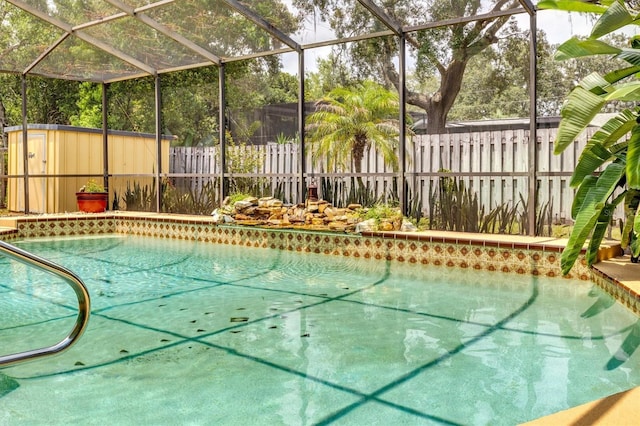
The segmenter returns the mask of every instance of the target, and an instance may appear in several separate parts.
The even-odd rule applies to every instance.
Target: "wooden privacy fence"
[[[455,177],[478,195],[478,201],[488,209],[507,203],[515,204],[528,198],[529,162],[529,131],[522,129],[416,136],[408,147],[406,175],[410,201],[418,197],[424,213],[430,209],[428,200],[442,177]],[[299,179],[299,145],[290,143],[253,146],[229,146],[227,153],[227,171],[231,177],[260,178],[264,185],[279,189],[279,195],[291,202],[302,201],[304,197],[298,197],[297,191]],[[591,127],[575,142],[572,148],[557,156],[553,154],[553,144],[557,129],[537,129],[537,169],[536,173],[539,205],[550,204],[554,220],[569,219],[574,191],[569,185],[570,178],[585,143],[596,129]],[[349,190],[354,178],[360,177],[378,197],[391,196],[392,190],[397,187],[396,174],[374,150],[368,150],[362,163],[361,173],[357,174],[352,170],[329,170],[325,161],[313,162],[313,152],[307,152],[305,166],[307,185],[312,178],[330,177],[344,182],[343,190]],[[220,175],[218,147],[174,147],[170,153],[170,173],[174,175],[174,183],[181,189],[199,190],[203,184]]]

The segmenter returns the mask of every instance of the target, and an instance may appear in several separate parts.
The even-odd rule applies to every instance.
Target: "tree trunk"
[[[464,60],[453,60],[446,69],[441,70],[441,77],[439,90],[431,95],[407,90],[406,93],[406,102],[411,105],[417,106],[425,111],[427,118],[428,133],[441,133],[445,130],[448,114],[455,101],[460,91],[463,77],[467,64],[468,59]],[[382,67],[384,76],[388,84],[392,84],[399,91],[399,77],[392,60],[394,53],[385,47],[385,52],[381,56],[384,63]]]
[[[359,134],[355,136],[355,143],[352,149],[352,156],[354,164],[354,169],[357,174],[361,173],[362,167],[362,161],[364,154],[365,149],[367,145],[367,139],[366,135]],[[357,176],[356,179],[358,183],[359,188],[364,188],[364,183],[361,176]]]
[[[467,65],[466,61],[453,60],[441,77],[440,89],[429,98],[429,107],[425,110],[427,118],[427,125],[430,133],[444,133],[446,126],[448,113],[452,107],[461,89],[462,79]],[[407,98],[411,98],[410,94]]]

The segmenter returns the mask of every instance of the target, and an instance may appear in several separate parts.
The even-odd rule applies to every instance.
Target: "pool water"
[[[73,270],[86,281],[92,298],[92,318],[79,343],[61,355],[0,369],[0,424],[21,425],[62,424],[214,424],[237,425],[378,424],[513,425],[639,385],[639,319],[589,282],[481,272],[242,247],[125,236],[25,241],[17,245]],[[0,257],[0,352],[6,354],[54,343],[70,330],[76,317],[75,296],[67,284],[15,262]]]

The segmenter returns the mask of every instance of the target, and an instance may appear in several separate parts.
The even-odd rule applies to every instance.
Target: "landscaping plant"
[[[591,137],[581,154],[570,183],[577,190],[572,207],[572,217],[576,220],[568,242],[561,256],[562,274],[568,274],[587,240],[586,259],[589,266],[597,260],[597,253],[617,205],[624,204],[625,216],[621,242],[624,248],[629,245],[634,261],[640,253],[640,244],[637,236],[640,231],[640,218],[637,210],[640,193],[640,109],[637,105],[640,101],[640,36],[631,36],[627,47],[617,47],[602,40],[604,36],[628,26],[640,26],[640,16],[635,3],[605,0],[598,3],[562,0],[544,0],[538,3],[538,8],[543,8],[592,13],[600,16],[586,40],[574,37],[559,46],[555,59],[563,60],[581,58],[597,55],[606,55],[612,57],[611,64],[621,63],[620,67],[604,75],[593,73],[582,79],[570,93],[561,112],[562,118],[555,143],[555,153],[559,154],[572,145],[576,138],[607,105],[613,102],[623,102],[634,106],[626,108],[610,119]]]

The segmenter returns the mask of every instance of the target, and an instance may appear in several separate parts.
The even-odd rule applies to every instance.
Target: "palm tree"
[[[313,161],[317,163],[322,158],[326,159],[328,169],[336,168],[346,170],[352,166],[356,173],[361,173],[364,154],[371,147],[381,154],[386,164],[397,170],[398,158],[397,152],[399,132],[399,104],[398,95],[371,81],[366,81],[354,87],[337,87],[315,103],[316,111],[307,117],[307,128],[309,141],[313,149]],[[363,187],[362,177],[357,176],[358,184]]]
[[[622,247],[630,245],[633,261],[640,253],[640,216],[638,212],[640,197],[640,107],[634,106],[625,109],[609,120],[592,136],[582,152],[571,179],[571,185],[577,188],[572,207],[572,216],[575,220],[575,224],[561,258],[562,274],[567,274],[577,259],[585,242],[590,239],[585,256],[590,267],[597,259],[597,253],[615,208],[621,204],[625,207],[625,223],[622,234]],[[636,36],[631,37],[629,47],[621,48],[606,43],[601,38],[628,25],[639,25],[638,12],[631,9],[632,3],[626,4],[622,0],[604,1],[600,4],[573,0],[544,0],[538,3],[538,7],[583,12],[592,12],[600,15],[589,37],[585,41],[574,37],[561,45],[556,55],[556,59],[570,59],[598,55],[606,55],[622,60],[624,66],[605,75],[593,73],[582,80],[570,93],[561,112],[562,118],[555,143],[555,154],[561,154],[608,103],[618,101],[636,105],[640,104],[640,39]]]

